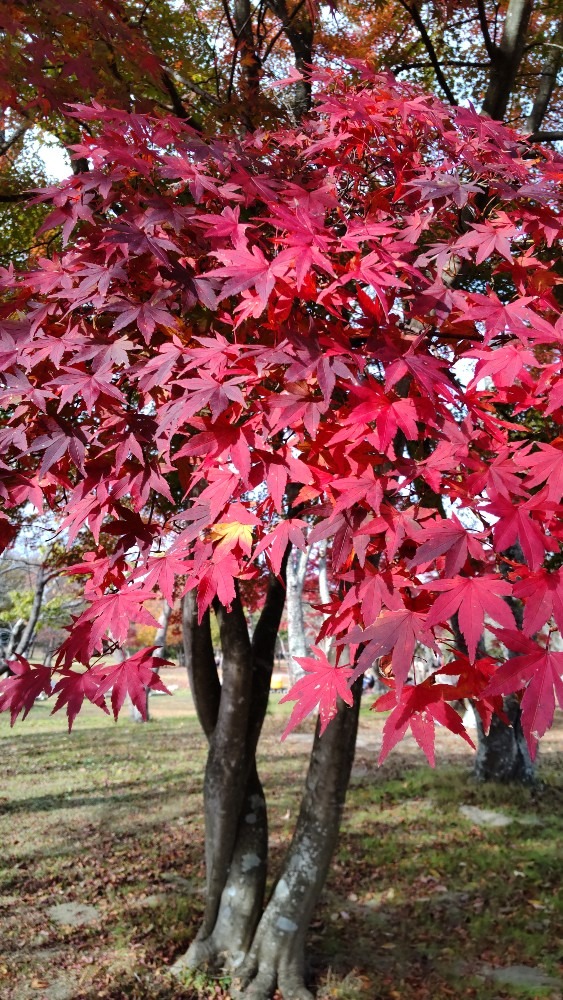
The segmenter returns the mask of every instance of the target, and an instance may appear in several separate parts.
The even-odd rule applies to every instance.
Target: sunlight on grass
[[[228,998],[228,981],[199,976],[182,985],[168,976],[167,967],[187,946],[197,929],[204,901],[202,780],[206,749],[187,690],[151,702],[153,722],[139,726],[126,716],[116,724],[93,707],[87,708],[69,737],[62,716],[50,717],[48,705],[37,703],[28,721],[10,730],[3,718],[0,727],[5,779],[0,799],[0,835],[5,846],[0,883],[1,920],[0,995],[20,1000],[42,993],[31,983],[49,983],[57,993],[86,1000],[134,998]],[[378,770],[375,763],[382,721],[363,714],[361,747],[346,808],[339,849],[310,932],[311,977],[322,1000],[447,1000],[452,997],[528,1000],[561,996],[556,987],[506,985],[487,978],[487,969],[524,964],[556,979],[561,976],[557,943],[563,936],[558,848],[563,838],[563,790],[558,743],[547,749],[542,766],[543,785],[537,790],[477,786],[470,773],[471,755],[447,742],[442,745],[443,766],[433,773],[407,747]],[[279,739],[289,707],[271,703],[258,765],[270,798],[270,827],[273,866],[278,865],[291,837],[311,741],[306,733],[282,746]],[[98,916],[91,925],[74,927],[55,924],[48,914],[52,905],[70,901],[90,905]],[[479,827],[459,813],[462,804],[500,811],[514,820],[504,828]]]

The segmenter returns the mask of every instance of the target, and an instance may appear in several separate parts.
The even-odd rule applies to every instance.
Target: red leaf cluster
[[[463,676],[464,696],[488,700],[476,658],[480,640],[495,622],[496,650],[522,648],[490,679],[489,695],[522,692],[525,727],[531,741],[546,730],[561,692],[559,656],[535,632],[562,618],[561,519],[563,448],[556,429],[563,415],[559,237],[563,234],[562,160],[556,153],[532,148],[509,129],[366,70],[357,86],[326,73],[315,110],[299,128],[205,142],[183,122],[84,106],[74,112],[92,129],[76,150],[92,167],[41,196],[54,207],[46,226],[63,225],[68,246],[60,256],[37,261],[28,272],[3,272],[0,336],[3,462],[0,468],[2,539],[9,542],[11,514],[28,501],[62,512],[69,539],[88,526],[98,547],[81,562],[89,605],[74,623],[56,661],[58,701],[73,717],[84,697],[99,703],[111,685],[116,713],[126,690],[140,702],[139,685],[151,684],[148,659],[130,660],[101,678],[91,663],[107,636],[120,643],[130,621],[148,622],[145,603],[158,588],[170,599],[175,580],[197,592],[201,615],[215,597],[228,606],[236,581],[280,570],[286,545],[328,539],[335,596],[322,632],[353,652],[354,666],[333,668],[320,655],[299,687],[296,720],[320,701],[324,725],[346,681],[387,655],[397,683],[384,704],[394,709],[384,748],[410,725],[429,755],[435,721],[460,731],[447,704],[454,696],[451,684],[410,685],[414,652],[449,641],[451,617],[456,614],[469,656]],[[28,667],[3,684],[3,708],[25,712],[42,675]],[[524,630],[517,632],[508,599],[522,601]],[[77,660],[87,668],[78,681],[67,679]]]

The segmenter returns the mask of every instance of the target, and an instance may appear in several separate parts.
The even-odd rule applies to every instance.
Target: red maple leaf
[[[422,531],[415,536],[415,541],[422,543],[418,549],[415,557],[410,560],[407,566],[412,567],[431,562],[441,555],[445,555],[445,574],[451,577],[458,573],[465,563],[469,553],[476,559],[484,560],[484,551],[478,536],[468,531],[454,514],[451,518],[440,518],[431,523],[426,522]]]
[[[349,680],[354,672],[350,666],[335,666],[329,662],[324,651],[314,645],[311,652],[316,655],[309,657],[296,657],[295,659],[306,673],[293,686],[279,702],[296,701],[287,725],[282,735],[282,741],[302,721],[319,706],[320,730],[321,735],[338,711],[337,699],[340,698],[350,706],[353,702],[353,696],[349,686]]]
[[[100,678],[96,694],[98,699],[111,689],[111,699],[114,717],[116,720],[127,694],[144,719],[146,719],[146,689],[156,690],[166,694],[170,693],[154,670],[171,662],[151,655],[155,647],[148,647],[114,665],[103,665],[93,668],[92,672],[96,679]]]
[[[453,697],[449,685],[435,684],[430,679],[419,685],[403,685],[401,690],[388,692],[380,697],[372,707],[376,711],[387,711],[392,710],[384,725],[382,745],[378,761],[379,766],[383,763],[389,753],[403,738],[409,726],[416,741],[425,754],[431,766],[435,766],[434,744],[435,738],[435,721],[455,734],[460,736],[475,750],[474,744],[465,729],[458,714],[444,699]]]
[[[392,651],[391,665],[398,689],[404,684],[412,664],[414,652],[417,641],[435,648],[434,639],[423,614],[404,608],[402,610],[382,612],[376,622],[365,630],[354,628],[347,637],[347,641],[360,644],[364,647],[359,657],[352,676],[354,680],[371,667],[378,658]]]
[[[537,521],[532,518],[532,513],[536,513],[545,521],[546,511],[555,509],[557,505],[547,499],[546,490],[532,496],[529,500],[516,504],[498,495],[483,509],[498,519],[493,527],[494,548],[498,552],[503,552],[518,540],[530,569],[539,569],[544,558],[546,549],[551,549],[550,540],[541,529]]]
[[[450,580],[435,581],[424,585],[425,589],[443,591],[443,595],[436,599],[428,614],[426,623],[428,627],[442,624],[446,625],[454,614],[458,613],[459,626],[467,644],[470,660],[474,662],[478,642],[483,632],[485,613],[508,629],[515,625],[511,610],[502,598],[512,594],[512,586],[507,582],[492,576],[470,577],[457,576]]]
[[[545,482],[547,486],[547,498],[558,503],[563,496],[563,449],[554,447],[550,444],[538,443],[537,450],[530,453],[529,449],[521,452],[515,457],[515,464],[522,468],[528,468],[532,470],[527,481],[527,487],[535,487]]]
[[[513,656],[500,666],[484,692],[484,696],[505,695],[525,689],[521,702],[522,716],[522,728],[533,757],[537,746],[537,742],[545,733],[552,723],[555,710],[555,695],[563,710],[563,652],[553,652],[517,631],[512,630],[494,630],[500,641],[517,655]]]
[[[51,715],[66,705],[67,706],[68,726],[70,732],[75,719],[79,712],[85,699],[96,705],[109,714],[103,694],[99,694],[100,680],[92,670],[87,670],[82,673],[75,671],[68,671],[62,676],[53,689],[52,694],[58,696]]]
[[[52,669],[39,664],[31,664],[24,658],[18,655],[15,660],[10,661],[8,665],[14,675],[0,680],[0,711],[10,711],[11,719],[12,726],[22,711],[22,718],[25,719],[32,707],[37,697],[41,694],[51,695]]]
[[[523,631],[528,635],[532,635],[540,630],[547,621],[554,618],[559,630],[563,632],[563,575],[560,569],[552,572],[542,568],[539,572],[531,574],[514,584],[514,597],[525,601],[523,624]]]

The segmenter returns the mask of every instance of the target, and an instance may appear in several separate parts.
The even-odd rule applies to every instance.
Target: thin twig
[[[300,0],[289,16],[282,21],[282,26],[268,44],[265,51],[262,62],[265,62],[279,38],[283,34],[287,27],[303,7],[308,0]]]
[[[400,4],[411,17],[415,25],[418,29],[423,43],[428,53],[431,64],[435,72],[436,78],[440,86],[447,98],[450,104],[457,106],[457,101],[443,73],[435,48],[423,22],[415,2],[411,6],[404,0],[399,0]]]

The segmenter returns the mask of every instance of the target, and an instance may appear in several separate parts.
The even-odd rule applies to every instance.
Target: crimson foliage
[[[327,723],[336,694],[378,658],[390,653],[393,678],[379,708],[393,710],[386,727],[385,752],[410,726],[431,759],[435,720],[466,736],[448,701],[462,695],[475,697],[485,720],[510,691],[523,692],[523,727],[532,749],[552,721],[555,692],[562,703],[561,654],[550,650],[551,615],[561,619],[560,549],[563,442],[556,434],[563,407],[559,286],[563,161],[554,153],[532,147],[501,125],[365,70],[359,85],[325,76],[314,112],[296,129],[205,142],[182,122],[85,107],[75,109],[98,132],[73,150],[92,167],[42,196],[54,204],[47,227],[61,226],[68,247],[59,258],[38,260],[27,273],[4,272],[2,320],[3,416],[0,486],[7,522],[13,507],[29,502],[61,510],[70,539],[87,524],[99,546],[78,569],[88,574],[87,607],[76,619],[52,669],[60,699],[73,717],[83,697],[102,706],[111,676],[94,664],[106,636],[123,644],[130,621],[150,621],[144,605],[156,588],[169,597],[178,576],[197,593],[201,615],[216,597],[227,607],[235,595],[235,580],[263,572],[264,562],[278,574],[286,545],[330,539],[334,596],[322,631],[351,662],[332,666],[319,651],[296,692],[296,719],[320,702]],[[415,647],[452,641],[450,622],[455,613],[468,650],[456,659],[454,685],[443,682],[443,670],[417,686],[409,681]],[[44,683],[42,668],[21,665],[3,689],[0,706],[17,715]],[[127,690],[151,682],[149,652],[120,667],[117,711]],[[485,628],[493,657],[474,659]],[[511,595],[524,605],[523,631],[517,631]],[[497,671],[503,646],[518,654]]]

